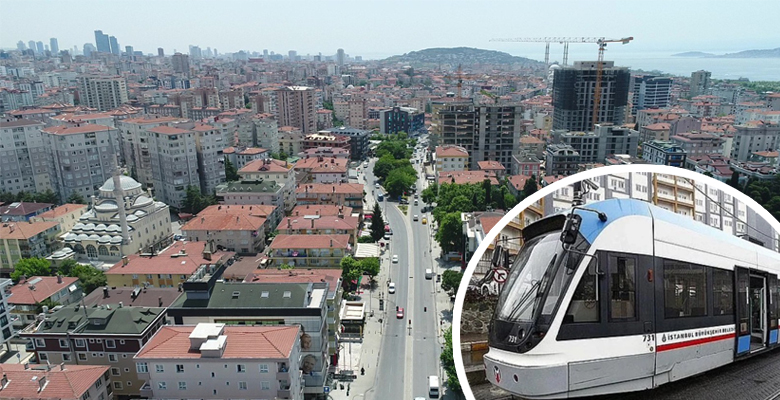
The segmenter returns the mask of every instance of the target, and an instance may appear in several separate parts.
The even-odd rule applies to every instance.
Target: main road
[[[390,263],[389,277],[396,285],[396,293],[387,295],[386,309],[378,371],[374,388],[369,398],[379,399],[390,398],[402,398],[410,400],[415,397],[428,397],[428,377],[432,375],[440,376],[439,359],[440,347],[434,297],[436,281],[435,276],[426,280],[425,269],[435,270],[431,252],[431,239],[429,225],[422,225],[422,218],[427,217],[430,224],[431,218],[421,213],[421,206],[410,204],[408,214],[404,215],[398,208],[396,202],[385,201],[380,203],[385,221],[393,230],[389,254],[398,256],[398,263]],[[365,171],[367,193],[372,190],[375,199],[373,161]],[[396,318],[396,307],[404,308],[405,314],[403,319]],[[417,188],[421,192],[423,181],[418,179]],[[419,216],[418,221],[412,221],[415,214]]]

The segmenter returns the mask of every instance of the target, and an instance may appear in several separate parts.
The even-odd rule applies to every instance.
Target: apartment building
[[[303,145],[304,135],[300,129],[290,126],[283,126],[279,128],[279,151],[291,155],[297,154],[303,150]]]
[[[675,166],[678,167],[684,167],[685,165],[687,155],[684,149],[675,143],[671,142],[655,141],[647,142],[642,144],[642,158],[654,164]]]
[[[10,339],[14,337],[16,333],[11,324],[11,317],[10,313],[11,309],[8,302],[9,295],[9,290],[13,283],[12,279],[0,278],[0,345],[5,345]]]
[[[255,180],[247,180],[243,178],[241,181],[233,182],[229,182],[219,185],[216,190],[216,196],[219,203],[225,205],[251,205],[274,206],[274,212],[268,217],[271,224],[277,224],[285,214],[285,200],[286,198],[285,185],[275,181],[268,181],[263,179]]]
[[[467,170],[469,157],[468,151],[463,147],[452,145],[446,145],[442,146],[437,146],[433,154],[435,170],[437,175],[442,172],[461,171]]]
[[[545,174],[548,176],[556,176],[561,175],[566,176],[574,174],[578,172],[578,166],[581,162],[581,156],[571,145],[561,144],[551,144],[547,146],[546,151]]]
[[[671,137],[671,141],[683,149],[688,156],[723,154],[723,146],[726,140],[718,136],[706,133],[696,132],[684,132]]]
[[[760,151],[775,151],[780,149],[780,125],[756,121],[752,121],[742,125],[737,125],[733,140],[731,152],[731,158],[736,161],[743,162],[748,161],[752,153]]]
[[[11,312],[14,330],[19,331],[34,321],[40,311],[39,307],[42,302],[48,299],[59,305],[67,305],[73,302],[80,300],[83,295],[80,282],[78,278],[59,276],[40,276],[24,277],[15,285],[9,288],[11,297],[7,303],[13,307]]]
[[[342,258],[351,254],[353,248],[350,242],[351,234],[280,234],[276,236],[268,248],[269,267],[290,266],[302,268],[332,268],[339,267]],[[290,231],[295,231],[291,227]]]
[[[302,149],[305,150],[313,148],[325,147],[329,147],[348,150],[350,149],[350,141],[348,137],[328,134],[329,133],[317,133],[308,134],[304,136],[302,144]]]
[[[87,210],[87,205],[81,204],[64,204],[30,218],[30,220],[34,222],[40,221],[59,222],[61,232],[68,232],[77,223],[79,219]]]
[[[41,122],[29,119],[1,119],[0,124],[0,184],[3,192],[18,193],[22,191],[29,192],[43,192],[47,190],[56,190],[50,176],[51,154],[44,141],[44,136],[41,131],[45,125]]]
[[[294,167],[296,174],[296,181],[303,183],[319,183],[323,184],[334,183],[346,183],[348,180],[348,159],[340,158],[313,157],[311,158],[304,158],[297,161]]]
[[[598,63],[594,61],[587,62],[575,62],[573,66],[562,67],[554,71],[554,80],[553,97],[554,101],[553,124],[553,129],[561,129],[571,131],[586,131],[592,129],[592,119],[596,81],[598,73]],[[601,85],[602,93],[596,123],[611,123],[618,126],[622,125],[625,121],[630,83],[630,75],[628,69],[623,67],[615,67],[613,61],[605,61],[602,68]]]
[[[692,72],[690,82],[690,89],[689,96],[692,98],[697,96],[706,94],[710,86],[710,82],[711,72],[702,70]]]
[[[141,350],[135,357],[137,374],[145,381],[141,394],[148,398],[263,398],[303,400],[303,367],[310,371],[310,367],[305,360],[301,361],[302,343],[300,326],[227,326],[223,323],[199,323],[194,326],[165,326]]]
[[[160,307],[129,307],[121,303],[99,306],[84,307],[77,303],[46,314],[45,319],[27,330],[21,332],[20,337],[31,340],[40,362],[55,365],[64,363],[68,369],[72,364],[102,366],[109,371],[114,396],[139,396],[144,380],[138,378],[133,357],[153,336],[165,323],[165,309]]]
[[[211,125],[197,124],[191,129],[195,134],[195,146],[197,158],[197,171],[199,175],[200,187],[201,193],[210,194],[214,192],[217,186],[225,181],[225,175],[223,151],[226,146],[222,133],[217,129]]]
[[[296,180],[295,175],[294,164],[283,161],[270,159],[252,161],[237,171],[242,180],[247,181],[256,181],[275,182],[280,185],[283,194],[284,212],[289,212],[295,205],[295,184]]]
[[[364,188],[363,184],[344,183],[330,184],[309,183],[300,185],[295,189],[296,197],[296,204],[300,205],[315,204],[327,204],[351,207],[354,209],[362,210],[363,206]]]
[[[277,98],[278,121],[281,126],[292,126],[299,129],[304,134],[312,133],[316,132],[316,119],[315,98],[314,89],[309,87],[297,86],[289,86],[278,89],[275,91]]]
[[[665,108],[669,105],[671,96],[672,78],[647,75],[631,76],[632,98],[631,116],[635,116],[639,110],[650,108]]]
[[[212,274],[232,257],[236,253],[219,250],[214,242],[208,239],[210,241],[187,242],[177,241],[159,253],[130,254],[118,262],[105,273],[107,280],[107,285],[113,287],[128,287],[139,288],[148,286],[163,287],[175,287],[191,279],[198,279]]]
[[[639,132],[626,128],[618,127],[608,124],[597,124],[593,132],[571,132],[559,130],[552,130],[553,143],[559,143],[570,146],[580,154],[580,163],[603,163],[608,155],[617,154],[627,154],[631,156],[636,156],[639,142]]]
[[[0,206],[0,221],[5,222],[10,222],[14,221],[21,222],[27,222],[31,220],[35,217],[41,214],[52,210],[53,204],[47,203],[23,202],[13,202],[6,205]]]
[[[126,78],[117,76],[108,76],[86,75],[79,77],[79,98],[82,104],[88,107],[102,111],[116,109],[128,102],[128,95]]]
[[[424,121],[425,119],[424,113],[415,108],[407,107],[393,107],[390,109],[380,111],[380,133],[385,134],[395,134],[399,132],[405,132],[411,135],[423,131],[425,127]]]
[[[318,131],[322,134],[327,134],[339,137],[348,137],[350,155],[352,160],[364,160],[368,156],[369,150],[369,141],[371,132],[367,130],[350,127],[343,126],[339,127],[331,128]]]
[[[175,208],[181,208],[186,195],[187,186],[194,186],[200,190],[202,186],[200,179],[197,149],[197,135],[194,131],[170,126],[161,125],[148,129],[149,151],[151,156],[152,176],[155,196],[163,202]]]
[[[59,247],[56,237],[61,232],[60,227],[58,222],[4,222],[0,228],[0,273],[6,276],[13,272],[16,264],[23,258],[42,257],[46,257]]]
[[[354,95],[347,101],[348,105],[348,112],[347,121],[348,125],[357,129],[364,130],[368,128],[368,102],[365,96],[358,95]]]
[[[111,377],[109,373],[109,367],[97,365],[70,365],[66,366],[7,364],[2,364],[0,368],[3,378],[3,384],[0,393],[3,398],[14,399],[42,399],[79,400],[91,399],[102,400],[112,400],[114,396]]]
[[[182,233],[185,238],[192,241],[211,240],[218,246],[232,252],[236,252],[241,255],[256,254],[264,249],[265,245],[264,241],[267,234],[274,229],[269,220],[273,216],[276,207],[259,205],[212,205],[203,210],[181,228]]]
[[[107,179],[111,178],[115,158],[119,154],[118,129],[107,126],[86,124],[73,126],[54,126],[43,129],[44,141],[51,153],[50,174],[53,180],[52,184],[62,200],[66,199],[74,192],[88,198],[94,194]]]
[[[184,284],[184,294],[168,310],[168,315],[176,325],[188,325],[206,322],[218,324],[255,326],[260,325],[299,325],[302,331],[300,356],[303,357],[301,367],[304,372],[301,383],[307,396],[322,394],[329,363],[327,304],[328,282],[304,283],[247,283],[221,282],[213,279],[208,282],[188,282]]]
[[[267,149],[252,147],[228,147],[223,150],[224,157],[231,162],[236,169],[240,169],[250,162],[257,160],[270,159],[270,155]]]
[[[154,185],[154,173],[152,167],[152,159],[153,155],[150,149],[150,136],[154,134],[148,130],[160,126],[171,126],[186,121],[186,120],[174,117],[162,117],[158,116],[151,118],[147,117],[141,118],[133,118],[117,121],[117,125],[121,146],[122,159],[129,170],[131,176],[146,187],[150,187]]]
[[[482,106],[477,107],[477,125],[472,147],[466,147],[470,158],[469,169],[476,170],[480,161],[495,161],[501,163],[507,170],[511,169],[512,156],[516,154],[523,128],[522,123],[522,106]]]
[[[359,217],[346,214],[341,212],[334,216],[327,216],[316,214],[319,210],[316,210],[310,214],[291,216],[284,218],[275,229],[279,231],[279,234],[292,235],[316,235],[345,234],[349,235],[349,242],[352,246],[356,245],[359,232]]]

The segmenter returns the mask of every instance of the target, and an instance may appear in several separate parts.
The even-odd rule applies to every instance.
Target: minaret
[[[122,189],[120,177],[121,175],[121,170],[119,167],[115,155],[114,158],[114,167],[112,172],[112,176],[114,187],[113,192],[115,200],[117,204],[122,232],[122,245],[126,245],[130,243],[130,239],[129,230],[125,208],[124,194],[124,190]]]

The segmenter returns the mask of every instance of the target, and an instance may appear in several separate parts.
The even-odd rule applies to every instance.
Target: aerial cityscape
[[[185,398],[212,399],[461,399],[464,395],[453,354],[462,353],[471,388],[483,387],[481,398],[506,398],[484,368],[488,328],[501,285],[491,276],[493,252],[498,247],[513,259],[521,250],[524,227],[571,208],[579,199],[577,188],[559,188],[518,213],[491,243],[483,243],[491,230],[521,201],[568,176],[612,165],[664,165],[693,171],[731,186],[780,219],[780,73],[777,34],[742,43],[730,39],[717,46],[698,39],[666,46],[667,32],[650,41],[652,26],[593,29],[501,27],[493,31],[456,32],[449,41],[427,38],[424,31],[455,28],[423,27],[424,14],[396,20],[399,10],[388,10],[384,20],[374,4],[375,29],[360,21],[365,37],[339,20],[328,32],[312,13],[333,17],[334,8],[363,5],[359,2],[320,4],[301,14],[300,26],[260,21],[275,15],[294,17],[282,2],[231,10],[185,10],[176,21],[172,2],[148,9],[118,10],[85,0],[95,14],[75,22],[76,4],[42,3],[38,22],[10,22],[0,32],[0,398],[81,399]],[[591,180],[585,203],[625,198],[640,201],[780,253],[780,232],[743,202],[703,182],[654,173],[607,174]],[[464,285],[469,291],[460,326],[453,326],[456,293]],[[268,40],[252,27],[242,36],[238,27],[256,17]],[[4,16],[25,4],[3,1],[0,6]],[[460,282],[468,264],[476,267],[472,280]],[[665,59],[625,56],[663,51]],[[423,2],[421,11],[446,6],[447,2]],[[379,35],[390,23],[397,24],[395,34]],[[460,342],[453,343],[453,330],[460,330]]]

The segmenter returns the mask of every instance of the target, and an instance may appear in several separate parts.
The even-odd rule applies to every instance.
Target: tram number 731
[[[643,342],[655,342],[655,335],[653,334],[647,334],[643,335]]]

